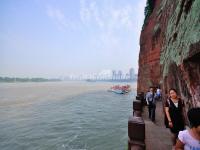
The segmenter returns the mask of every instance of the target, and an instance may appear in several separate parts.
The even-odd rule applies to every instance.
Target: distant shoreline
[[[112,82],[114,83],[119,82],[123,82],[121,83],[125,82],[126,84],[126,82],[130,83],[137,82],[137,80],[132,80],[123,79],[119,80],[88,80],[90,81],[86,80],[84,81],[91,82]]]
[[[53,79],[39,78],[21,78],[15,77],[17,78],[11,77],[0,77],[0,83],[19,83],[23,82],[21,83],[28,82],[53,82],[62,81],[59,79]]]
[[[113,80],[111,79],[99,80],[88,79],[84,80],[63,80],[55,78],[51,79],[41,78],[37,77],[39,78],[21,78],[15,77],[17,78],[13,77],[0,77],[0,83],[18,83],[33,82],[61,82],[74,81],[78,81],[93,82],[110,82],[114,83],[118,82],[123,83],[130,83],[137,82],[137,80],[136,79],[132,80],[128,79],[121,79]]]

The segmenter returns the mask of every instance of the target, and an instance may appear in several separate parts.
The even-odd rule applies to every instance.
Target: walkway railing
[[[144,93],[137,93],[139,94],[135,97],[137,98],[133,100],[133,115],[130,116],[128,122],[128,150],[145,150],[145,125],[144,121],[142,117],[142,112],[145,100],[144,97]]]

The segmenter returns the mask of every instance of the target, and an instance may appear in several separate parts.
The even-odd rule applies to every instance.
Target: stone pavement
[[[142,116],[145,122],[145,136],[146,150],[171,150],[172,148],[171,138],[171,134],[168,128],[165,127],[164,122],[164,114],[163,110],[162,103],[160,100],[156,105],[156,120],[154,124],[148,117],[148,110],[147,106],[145,106],[143,112]]]

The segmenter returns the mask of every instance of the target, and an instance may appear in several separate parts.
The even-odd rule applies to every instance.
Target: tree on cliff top
[[[154,7],[155,0],[147,0],[146,5],[144,12],[145,17],[144,22],[142,29],[143,29],[146,24],[149,17],[153,11]]]

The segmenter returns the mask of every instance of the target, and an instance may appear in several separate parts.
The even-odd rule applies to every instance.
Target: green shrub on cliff
[[[144,12],[145,17],[144,22],[142,29],[143,29],[146,24],[149,17],[153,11],[154,7],[154,0],[147,0],[146,5]]]

